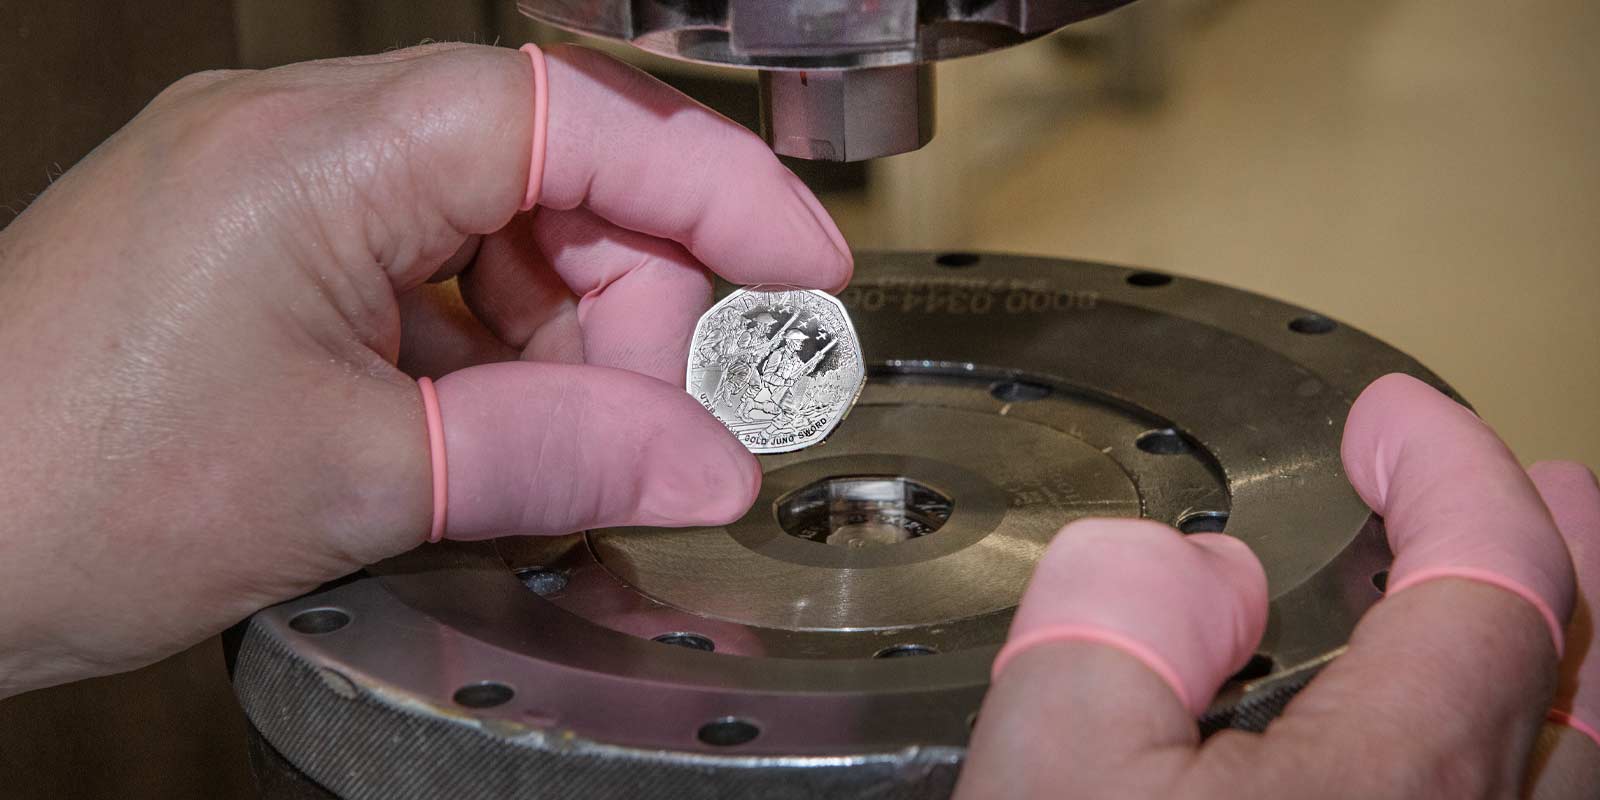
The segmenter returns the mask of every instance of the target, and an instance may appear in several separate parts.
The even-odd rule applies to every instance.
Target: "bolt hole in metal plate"
[[[456,704],[466,708],[485,709],[503,705],[514,698],[516,692],[509,686],[491,680],[460,687],[452,696]]]
[[[1265,566],[1273,604],[1260,653],[1213,702],[1201,728],[1260,728],[1344,644],[1356,620],[1380,595],[1373,578],[1388,565],[1381,527],[1347,484],[1337,455],[1344,418],[1357,393],[1374,378],[1399,370],[1449,390],[1413,359],[1349,327],[1282,302],[1179,276],[1081,262],[987,254],[886,253],[859,255],[857,280],[843,292],[872,368],[858,406],[827,442],[801,451],[764,457],[761,495],[745,517],[717,528],[619,530],[426,546],[371,568],[369,575],[261,612],[250,623],[238,661],[235,687],[252,722],[298,768],[341,793],[351,764],[376,764],[359,796],[418,797],[404,780],[449,754],[480,766],[449,789],[478,798],[477,785],[561,786],[541,796],[661,797],[769,794],[776,785],[804,798],[893,790],[907,796],[948,794],[996,653],[1035,562],[1063,523],[1090,516],[1144,516],[1192,532],[1221,532],[1249,544]],[[517,687],[497,704],[462,703],[458,692],[477,684]],[[316,669],[334,669],[360,688],[353,700],[319,689]],[[305,615],[335,607],[347,621],[327,633]],[[400,723],[419,734],[403,743],[381,733]],[[326,725],[348,732],[329,746]]]
[[[350,616],[344,611],[333,608],[317,608],[303,611],[290,618],[289,623],[290,628],[298,633],[310,635],[331,633],[342,628],[350,622]]]
[[[665,644],[706,652],[715,652],[715,644],[711,639],[697,634],[684,632],[676,632],[659,635],[652,640]]]
[[[745,744],[755,739],[760,733],[759,727],[745,720],[730,717],[708,723],[700,728],[697,737],[701,742],[716,747],[731,747]]]

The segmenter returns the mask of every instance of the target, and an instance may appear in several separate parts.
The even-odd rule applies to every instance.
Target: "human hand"
[[[1541,462],[1530,467],[1528,471],[1566,540],[1576,571],[1578,595],[1566,633],[1567,650],[1560,667],[1560,677],[1549,720],[1541,733],[1526,783],[1525,796],[1538,800],[1556,800],[1560,798],[1592,798],[1600,788],[1600,651],[1594,624],[1595,599],[1600,597],[1600,491],[1594,475],[1584,466],[1570,462]]]
[[[548,136],[538,214],[518,214],[529,182],[534,90],[528,55],[494,47],[441,45],[263,71],[198,74],[178,83],[56,183],[0,234],[0,346],[10,373],[0,387],[0,507],[0,695],[142,665],[197,641],[260,608],[424,541],[433,519],[429,450],[418,387],[395,363],[439,379],[450,473],[449,536],[471,538],[506,533],[563,533],[591,526],[720,524],[744,513],[760,481],[756,461],[681,389],[689,336],[711,295],[710,270],[738,283],[773,282],[835,290],[848,281],[852,261],[839,233],[815,199],[755,136],[638,72],[593,52],[565,47],[548,52]],[[460,290],[424,285],[458,274]]]
[[[1028,588],[979,720],[957,797],[1441,797],[1506,797],[1518,793],[1554,689],[1563,625],[1573,604],[1572,565],[1562,541],[1600,542],[1600,494],[1593,482],[1569,481],[1555,494],[1550,474],[1536,469],[1532,482],[1492,432],[1470,413],[1413,378],[1389,375],[1367,388],[1350,412],[1343,449],[1346,471],[1360,495],[1383,517],[1395,558],[1386,595],[1360,622],[1345,652],[1310,683],[1263,735],[1227,730],[1201,742],[1193,719],[1224,680],[1250,657],[1265,623],[1265,588],[1258,563],[1241,547],[1177,533],[1145,521],[1100,520],[1070,524],[1053,542]],[[1584,751],[1574,743],[1575,759],[1548,763],[1549,786],[1585,786],[1561,774],[1600,766],[1600,750]],[[1571,638],[1566,656],[1581,661],[1590,642]],[[1073,636],[1075,627],[1113,635]],[[1563,476],[1583,468],[1563,464]]]

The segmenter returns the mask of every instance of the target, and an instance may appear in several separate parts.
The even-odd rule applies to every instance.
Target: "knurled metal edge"
[[[947,797],[952,792],[964,753],[953,748],[912,748],[890,757],[867,760],[842,759],[836,764],[769,758],[715,760],[666,751],[640,751],[586,742],[566,734],[531,729],[495,731],[469,719],[430,714],[390,702],[347,678],[299,657],[262,624],[250,622],[238,651],[234,684],[242,707],[263,738],[294,768],[338,796],[352,800],[450,797],[471,800],[498,798],[701,799],[734,797],[785,800],[848,797],[918,800]],[[1326,664],[1317,663],[1247,693],[1237,703],[1212,711],[1198,721],[1202,737],[1228,728],[1261,733]]]
[[[1269,724],[1281,715],[1288,703],[1320,672],[1322,664],[1313,669],[1308,669],[1274,680],[1270,684],[1246,694],[1239,702],[1208,713],[1198,720],[1199,733],[1204,738],[1226,729],[1231,729],[1259,733],[1264,732]]]
[[[556,798],[709,800],[728,797],[796,800],[866,796],[891,800],[949,796],[964,753],[957,748],[910,748],[897,753],[833,759],[762,757],[716,759],[694,754],[628,749],[584,741],[564,732],[505,726],[503,732],[469,717],[446,717],[386,701],[375,691],[298,656],[259,621],[251,620],[238,650],[234,686],[242,707],[263,737],[300,771],[339,796],[353,800]]]

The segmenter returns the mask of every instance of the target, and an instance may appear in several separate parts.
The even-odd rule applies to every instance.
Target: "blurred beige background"
[[[1600,47],[1600,5],[1589,0],[1350,0],[1144,0],[1112,17],[1006,53],[940,67],[940,133],[930,148],[853,170],[807,172],[856,247],[979,248],[1106,260],[1198,276],[1273,295],[1341,318],[1411,353],[1458,387],[1526,460],[1573,456],[1600,467]],[[230,2],[59,0],[0,5],[0,225],[169,82],[190,71],[390,49],[430,38],[516,43],[536,34],[504,0],[239,0]],[[0,703],[0,794],[9,797],[242,797],[251,793],[241,734],[215,641],[138,673],[37,692]],[[679,84],[717,94],[730,112],[755,112],[747,79],[720,88],[704,70],[666,68]]]

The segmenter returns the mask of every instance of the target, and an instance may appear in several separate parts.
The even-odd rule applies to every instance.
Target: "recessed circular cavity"
[[[1159,455],[1177,455],[1189,452],[1190,448],[1187,442],[1179,432],[1171,428],[1166,428],[1147,431],[1140,435],[1136,441],[1137,448],[1144,452]]]
[[[485,681],[460,687],[453,693],[453,700],[457,705],[468,708],[481,709],[503,705],[514,697],[515,691],[508,685],[493,681]]]
[[[1048,397],[1052,392],[1052,386],[1026,381],[1004,381],[993,385],[990,390],[990,394],[998,400],[1009,403],[1036,401]]]
[[[695,633],[683,632],[673,632],[655,636],[652,641],[712,653],[715,649],[714,642],[710,639]]]
[[[951,268],[962,268],[972,266],[980,262],[981,258],[978,254],[963,252],[948,252],[938,256],[935,261],[938,265]]]
[[[1221,511],[1205,511],[1187,514],[1179,520],[1177,527],[1180,531],[1186,534],[1203,533],[1219,533],[1225,530],[1229,516],[1229,512]]]
[[[513,572],[519,580],[530,590],[542,596],[552,595],[565,589],[568,583],[568,577],[564,572],[539,566],[531,566],[517,569]]]
[[[1293,331],[1297,333],[1312,335],[1328,334],[1337,328],[1337,323],[1330,319],[1316,314],[1308,314],[1292,319],[1287,326]]]
[[[874,654],[873,658],[882,659],[934,655],[938,653],[937,649],[926,645],[906,643],[908,644],[898,644],[881,649]]]
[[[747,721],[732,717],[727,717],[707,723],[699,728],[697,738],[705,744],[721,747],[737,746],[754,740],[760,733],[759,727]]]
[[[1374,573],[1371,577],[1371,582],[1375,589],[1380,593],[1385,593],[1389,574],[1389,569],[1382,569]]]
[[[1127,283],[1134,286],[1144,288],[1150,288],[1164,286],[1173,282],[1172,276],[1163,273],[1148,271],[1134,272],[1125,279]]]
[[[1268,655],[1261,653],[1254,653],[1244,666],[1228,680],[1236,682],[1249,682],[1266,676],[1272,673],[1276,667],[1275,661]]]
[[[1034,410],[1050,413],[1055,403],[1025,404],[1002,416],[988,394],[991,378],[969,382],[966,396],[979,407],[969,411],[932,405],[863,403],[826,447],[763,458],[764,475],[759,499],[742,519],[715,529],[631,529],[592,532],[585,538],[597,561],[620,583],[662,604],[705,618],[781,630],[840,636],[839,645],[807,644],[810,652],[829,651],[834,658],[863,658],[885,644],[911,640],[952,652],[948,636],[909,633],[867,643],[847,642],[854,632],[932,625],[951,631],[955,623],[1014,608],[1031,573],[1035,560],[1062,525],[1084,516],[1139,516],[1139,494],[1128,472],[1102,447],[1023,417]],[[833,547],[791,534],[775,514],[791,494],[834,478],[863,476],[906,477],[952,500],[949,518],[936,532],[883,546]],[[745,654],[732,636],[691,619],[628,632],[647,638],[667,630],[694,630],[714,638],[720,653]],[[824,543],[830,532],[825,502],[807,512]],[[762,654],[791,650],[796,642],[788,633],[761,647]],[[1176,519],[1188,506],[1154,505],[1167,518]],[[1230,508],[1221,495],[1213,503],[1189,500],[1193,508]],[[1198,481],[1211,481],[1197,461],[1191,472]],[[992,641],[1004,640],[1000,624]],[[1139,427],[1121,437],[1132,441]]]
[[[324,634],[339,630],[348,624],[352,618],[345,612],[334,608],[319,608],[302,612],[294,616],[289,622],[290,628],[300,633],[307,634]]]
[[[856,549],[896,544],[936,532],[949,519],[954,503],[948,495],[914,479],[896,475],[831,476],[815,481],[787,494],[776,502],[775,511],[779,525],[789,536],[833,546]]]

